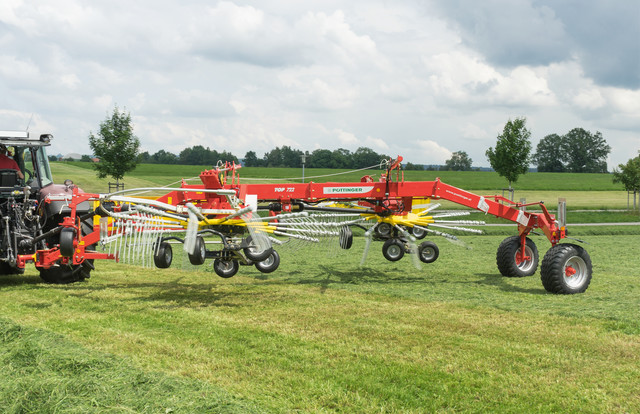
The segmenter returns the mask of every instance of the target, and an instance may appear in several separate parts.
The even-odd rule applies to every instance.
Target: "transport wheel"
[[[256,262],[260,262],[268,258],[273,250],[274,249],[270,246],[264,250],[260,250],[258,246],[255,244],[251,235],[250,235],[244,240],[248,247],[243,248],[244,255],[250,260]]]
[[[59,244],[60,254],[64,257],[69,257],[73,256],[74,252],[75,229],[71,227],[63,228],[60,233],[60,237]]]
[[[592,263],[589,255],[583,247],[577,245],[567,243],[565,244],[558,244],[547,251],[543,259],[541,269],[541,278],[543,285],[548,292],[555,293],[566,294],[583,293],[588,287],[592,277]]]
[[[204,240],[200,235],[196,237],[194,253],[193,254],[189,253],[188,256],[189,260],[192,265],[201,265],[205,262],[206,252],[206,246]]]
[[[238,272],[239,268],[239,264],[237,260],[223,260],[219,258],[216,258],[213,265],[215,273],[219,276],[223,278],[229,278],[233,276]]]
[[[80,264],[76,265],[58,263],[47,269],[39,268],[40,278],[48,283],[59,284],[66,284],[78,282],[90,278],[91,271],[95,268],[93,259],[88,259]],[[73,256],[73,239],[75,239],[75,229],[71,228],[67,229],[63,229],[60,234],[60,238],[58,242],[60,246],[61,255],[64,247],[65,253],[69,253],[69,245],[71,245],[70,253],[68,257]],[[81,223],[81,229],[82,235],[87,235],[93,231],[92,218]],[[94,246],[89,246],[86,250],[95,250]],[[55,243],[57,240],[50,240],[51,243]],[[73,237],[69,236],[73,233]]]
[[[265,273],[270,273],[274,271],[279,267],[280,261],[280,257],[276,250],[272,250],[271,255],[266,259],[260,262],[255,262],[255,266],[260,272]]]
[[[533,275],[537,269],[539,260],[539,256],[537,248],[534,242],[530,239],[526,237],[525,246],[525,253],[524,257],[522,256],[521,241],[520,236],[512,236],[503,240],[497,251],[496,259],[498,268],[502,275],[508,277],[523,277]]]
[[[47,269],[40,269],[40,276],[45,282],[57,284],[67,284],[81,281],[90,277],[90,273],[94,268],[92,260],[85,260],[84,262],[78,265],[59,264]]]
[[[351,248],[352,247],[353,239],[353,233],[351,229],[347,226],[344,226],[340,228],[339,237],[339,243],[341,248],[347,250]]]
[[[172,249],[171,245],[166,242],[162,242],[159,246],[157,252],[154,253],[154,263],[157,268],[167,268],[171,266],[173,256]]]
[[[415,226],[413,226],[411,232],[412,234],[415,238],[420,240],[424,238],[425,237],[427,232],[424,230]]]
[[[398,261],[403,257],[405,252],[404,243],[397,239],[390,239],[384,242],[382,249],[383,255],[387,260],[392,261]]]
[[[418,249],[419,257],[422,262],[427,263],[431,263],[436,261],[439,255],[439,250],[437,246],[434,242],[426,241],[421,243]]]

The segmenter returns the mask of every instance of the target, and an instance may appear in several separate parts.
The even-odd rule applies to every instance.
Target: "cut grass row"
[[[159,372],[145,372],[132,366],[128,358],[119,358],[103,352],[88,349],[61,336],[45,330],[24,327],[0,318],[0,365],[3,373],[0,382],[0,405],[2,413],[97,413],[114,412],[159,413],[236,413],[261,412],[257,408],[230,395],[219,388],[205,382],[167,375]]]
[[[639,246],[635,236],[592,236],[588,248],[594,264],[594,281],[585,294],[568,296],[546,294],[538,277],[514,279],[500,277],[495,266],[495,251],[503,236],[477,236],[464,239],[473,249],[467,250],[441,240],[439,260],[417,271],[407,259],[392,264],[381,257],[379,243],[374,244],[364,268],[357,267],[364,241],[357,237],[352,251],[320,250],[316,245],[294,250],[280,249],[283,264],[276,273],[265,275],[246,267],[233,279],[220,279],[211,272],[210,266],[193,269],[161,271],[101,262],[89,282],[65,286],[42,285],[34,274],[4,280],[0,294],[0,312],[18,324],[50,330],[96,352],[110,353],[134,362],[136,369],[193,379],[223,389],[240,400],[249,400],[263,411],[344,412],[636,412],[640,411],[638,356],[640,352],[640,323],[636,317],[640,305]],[[542,256],[549,244],[541,237],[535,238]]]

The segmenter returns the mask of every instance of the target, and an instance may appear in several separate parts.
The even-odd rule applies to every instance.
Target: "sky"
[[[534,149],[539,140],[552,133],[562,135],[577,127],[601,133],[612,149],[608,162],[609,170],[637,155],[640,148],[640,1],[634,0],[348,0],[289,1],[121,0],[1,0],[0,5],[0,130],[23,130],[28,127],[31,134],[51,133],[55,136],[49,154],[91,153],[87,139],[116,108],[129,112],[142,150],[152,154],[161,149],[178,154],[183,148],[197,145],[231,152],[241,159],[248,150],[259,155],[284,145],[305,151],[343,148],[353,151],[362,147],[418,164],[444,164],[454,151],[466,151],[475,166],[488,166],[485,150],[494,146],[507,120],[525,116]]]

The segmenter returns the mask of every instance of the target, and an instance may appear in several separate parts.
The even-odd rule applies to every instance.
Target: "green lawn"
[[[356,236],[351,251],[315,245],[279,247],[282,263],[275,273],[262,274],[253,267],[243,267],[233,279],[221,279],[212,272],[211,261],[200,267],[190,266],[176,245],[174,264],[169,270],[149,269],[99,260],[89,281],[64,286],[43,284],[32,267],[24,275],[0,277],[0,353],[0,406],[5,412],[110,413],[276,412],[349,413],[392,412],[412,413],[435,412],[548,412],[623,413],[640,412],[640,362],[640,263],[639,226],[569,227],[572,235],[585,241],[593,263],[593,280],[586,293],[568,296],[547,294],[538,276],[506,279],[497,272],[495,254],[500,241],[517,230],[513,227],[486,227],[486,235],[461,237],[468,249],[437,238],[441,257],[434,263],[416,269],[409,257],[395,263],[384,260],[379,242],[374,243],[363,268],[359,266],[365,240]],[[572,178],[526,174],[548,184],[548,190],[522,184],[529,201],[545,195],[551,207],[563,195],[588,212],[570,211],[570,222],[638,221],[638,214],[591,211],[602,205],[611,207],[617,193],[627,194],[605,185],[606,174],[569,185]],[[195,177],[202,168],[142,166],[124,179],[128,187],[167,185],[181,178]],[[70,177],[87,191],[105,192],[107,180],[95,180],[95,172],[72,163],[52,163],[57,182]],[[473,188],[477,173],[451,174],[442,180],[483,194],[491,192]],[[292,170],[242,169],[247,177],[264,175],[286,177]],[[542,257],[550,245],[544,237],[532,235]],[[501,188],[486,174],[484,188]],[[483,219],[477,212],[471,219]]]
[[[379,243],[374,244],[364,268],[358,267],[364,241],[357,237],[351,252],[310,246],[295,250],[279,249],[283,262],[276,273],[265,275],[245,266],[233,279],[218,279],[208,266],[196,268],[184,265],[171,270],[145,269],[101,261],[89,282],[65,286],[44,285],[32,271],[25,276],[4,278],[0,290],[1,314],[26,330],[40,328],[73,342],[72,348],[92,355],[85,368],[63,373],[96,382],[105,366],[98,363],[101,353],[116,366],[114,375],[164,378],[176,392],[176,406],[206,388],[218,403],[226,394],[235,410],[282,412],[578,412],[636,412],[640,411],[638,356],[640,352],[640,273],[638,236],[589,236],[587,248],[594,262],[594,278],[586,294],[566,296],[546,294],[537,276],[520,279],[502,278],[496,270],[495,252],[503,236],[472,236],[464,239],[471,251],[438,239],[441,252],[439,260],[417,271],[408,258],[391,264],[382,258]],[[71,410],[61,394],[31,380],[63,409]],[[119,388],[123,401],[148,400],[135,385],[128,393]],[[544,237],[534,237],[542,256],[549,246]],[[98,391],[84,395],[100,404],[105,397]],[[162,397],[151,394],[147,403],[162,407]],[[132,366],[124,371],[121,360]]]

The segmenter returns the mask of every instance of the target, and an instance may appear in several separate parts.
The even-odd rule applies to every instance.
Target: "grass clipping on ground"
[[[184,413],[203,412],[212,413],[259,412],[247,404],[206,383],[168,376],[160,373],[146,373],[133,368],[125,359],[92,351],[50,332],[19,326],[9,321],[0,319],[0,365],[4,368],[0,384],[0,404],[3,413],[50,412],[68,412],[89,413],[93,412]]]

